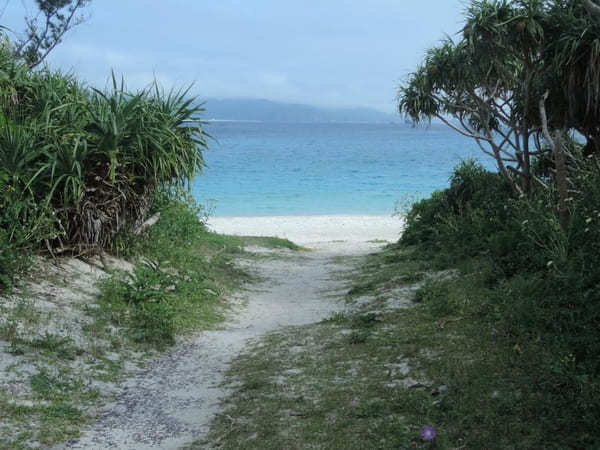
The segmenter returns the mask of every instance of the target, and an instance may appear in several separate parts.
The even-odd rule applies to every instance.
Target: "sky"
[[[393,113],[398,86],[421,61],[425,51],[447,35],[455,36],[461,25],[466,0],[223,0],[209,1],[187,0],[93,0],[85,10],[86,21],[69,32],[47,60],[50,66],[74,73],[93,86],[106,87],[112,69],[119,77],[123,75],[129,89],[143,88],[156,78],[166,88],[187,86],[193,83],[192,92],[202,98],[257,98],[330,107],[369,107]],[[36,13],[33,0],[0,0],[0,23],[18,34],[24,29],[23,16]]]

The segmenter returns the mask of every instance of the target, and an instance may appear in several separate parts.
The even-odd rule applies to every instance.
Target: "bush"
[[[78,253],[99,247],[106,248],[119,231],[129,231],[144,220],[155,192],[164,188],[183,187],[204,165],[202,153],[207,146],[200,115],[203,110],[187,90],[162,91],[155,83],[147,89],[133,93],[127,92],[124,82],[118,83],[114,75],[112,89],[105,92],[87,88],[71,75],[45,70],[33,71],[19,64],[6,55],[0,56],[0,206],[9,202],[22,206],[20,219],[9,218],[10,226],[24,227],[23,217],[30,217],[42,210],[48,212],[46,219],[52,222],[49,235],[37,228],[25,241],[33,247],[44,240],[53,247]]]
[[[52,239],[56,234],[54,227],[54,221],[50,215],[48,208],[44,208],[38,205],[29,197],[21,195],[9,182],[8,177],[0,171],[0,291],[12,286],[17,275],[27,267],[33,249],[46,239]]]
[[[109,278],[103,281],[101,287],[101,301],[107,309],[112,311],[112,318],[114,323],[119,326],[125,327],[127,335],[135,342],[151,344],[160,347],[174,343],[175,327],[175,312],[171,302],[177,301],[172,294],[176,289],[179,280],[174,276],[161,269],[157,263],[147,261],[143,263],[138,263],[132,273],[117,271]]]
[[[150,344],[160,347],[171,345],[175,343],[175,325],[174,321],[175,313],[167,302],[146,303],[137,304],[132,310],[128,334],[134,342]]]
[[[417,293],[417,300],[422,302],[434,320],[466,312],[483,331],[494,330],[489,345],[497,347],[498,354],[512,355],[498,371],[524,396],[520,399],[522,414],[532,414],[548,432],[560,431],[572,448],[586,447],[591,435],[588,431],[595,428],[600,409],[600,342],[597,337],[600,326],[600,180],[600,160],[596,158],[578,159],[571,160],[572,198],[570,202],[571,223],[567,234],[562,230],[555,207],[557,196],[551,179],[544,179],[545,185],[538,184],[529,198],[515,198],[501,178],[467,161],[456,169],[449,188],[415,204],[407,218],[407,228],[399,246],[415,246],[414,254],[432,260],[436,268],[458,267],[463,271],[461,280],[428,282]]]
[[[444,191],[434,191],[430,198],[420,200],[414,204],[406,216],[406,226],[401,238],[401,242],[406,245],[411,245],[420,244],[427,247],[436,247],[440,236],[440,225],[448,213],[449,207]]]
[[[471,160],[459,164],[450,179],[450,187],[443,191],[435,191],[430,198],[422,200],[414,205],[407,215],[407,225],[400,242],[404,245],[417,245],[442,264],[448,264],[465,258],[496,253],[499,260],[510,260],[506,253],[512,253],[522,239],[519,227],[515,227],[514,218],[510,217],[516,201],[512,196],[509,184],[497,174],[489,172]]]

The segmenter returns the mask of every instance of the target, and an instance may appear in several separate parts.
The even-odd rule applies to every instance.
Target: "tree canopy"
[[[532,172],[532,159],[551,153],[561,198],[568,198],[567,165],[564,142],[557,144],[566,133],[576,131],[587,139],[586,153],[600,153],[600,5],[589,0],[473,0],[466,11],[465,23],[457,39],[446,38],[439,45],[428,50],[423,62],[399,89],[399,110],[417,122],[437,117],[457,131],[476,140],[482,151],[494,158],[500,171],[518,193],[530,194],[535,177]]]

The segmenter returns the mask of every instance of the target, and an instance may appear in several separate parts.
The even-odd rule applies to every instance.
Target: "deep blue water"
[[[208,142],[210,149],[205,153],[206,167],[203,173],[197,176],[192,185],[193,195],[203,204],[214,204],[214,216],[250,216],[336,214],[392,214],[398,202],[402,204],[429,194],[434,190],[446,187],[453,168],[462,159],[476,157],[489,168],[493,168],[493,162],[479,151],[475,143],[442,125],[432,125],[427,128],[416,128],[403,124],[304,124],[236,122],[215,122],[206,125],[206,131],[217,140]]]

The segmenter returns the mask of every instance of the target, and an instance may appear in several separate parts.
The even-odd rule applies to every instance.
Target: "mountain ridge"
[[[401,122],[400,116],[387,113],[375,109],[364,107],[330,108],[296,103],[281,102],[263,99],[241,98],[207,98],[201,103],[205,109],[205,117],[210,120],[254,121],[267,122],[367,122],[378,123]]]

